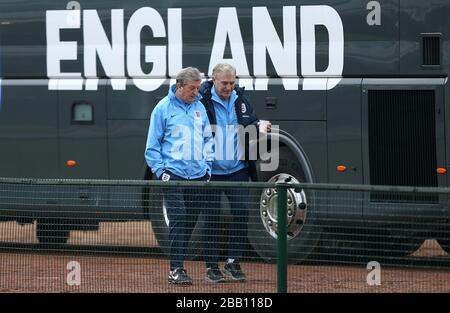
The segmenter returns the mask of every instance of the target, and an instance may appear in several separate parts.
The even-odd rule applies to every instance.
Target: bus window
[[[93,108],[92,104],[82,102],[84,103],[74,103],[72,109],[72,123],[75,124],[91,124],[94,122],[93,119]]]

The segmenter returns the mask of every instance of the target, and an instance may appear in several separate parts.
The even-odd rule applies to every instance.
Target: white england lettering
[[[146,26],[150,27],[155,38],[166,37],[165,25],[161,16],[155,9],[147,7],[139,9],[132,15],[128,24],[127,33],[127,64],[129,76],[133,77],[134,84],[140,89],[144,91],[153,91],[160,87],[164,82],[166,74],[166,46],[145,46],[144,55],[145,62],[154,64],[150,73],[144,73],[141,66],[140,61],[141,42],[140,38],[141,30]],[[159,79],[149,84],[144,82],[142,78],[160,78],[164,76],[164,79]]]
[[[84,76],[93,78],[97,77],[97,55],[104,69],[106,76],[111,77],[124,77],[125,73],[124,46],[124,31],[123,10],[111,10],[111,44],[108,39],[96,10],[83,10],[83,17],[84,55]],[[112,79],[111,83],[114,90],[121,87],[116,85],[118,81]]]
[[[83,10],[83,19],[81,19],[81,10],[50,10],[46,12],[47,58],[47,75],[49,79],[48,89],[57,90],[98,90],[97,57],[103,67],[106,77],[111,78],[110,82],[113,90],[125,90],[128,86],[127,79],[131,79],[136,87],[144,91],[152,91],[160,88],[168,78],[171,82],[183,65],[182,8],[167,8],[167,26],[158,11],[150,7],[143,7],[135,11],[125,26],[123,9],[112,9],[110,22],[111,34],[109,38],[97,10]],[[268,55],[277,75],[281,79],[285,90],[298,90],[299,83],[298,62],[300,57],[302,84],[303,90],[326,90],[334,88],[342,79],[344,60],[344,33],[342,20],[334,8],[326,5],[300,6],[300,23],[299,28],[296,20],[297,10],[295,6],[282,6],[282,30],[279,34],[267,7],[252,7],[252,28],[253,40],[247,44],[252,44],[253,73],[251,77],[236,7],[219,8],[208,68],[208,75],[212,75],[212,69],[217,63],[226,62],[235,66],[239,85],[249,90],[267,90],[269,85],[267,69]],[[329,39],[328,64],[324,71],[316,71],[316,45],[315,30],[318,25],[325,26]],[[83,45],[83,72],[62,72],[61,62],[77,61],[79,45]],[[61,33],[68,29],[80,29],[82,25],[83,42],[61,40]],[[150,32],[154,38],[167,38],[167,44],[153,45],[147,39],[144,43],[141,38],[141,32]],[[144,47],[143,62],[153,65],[147,74],[143,68],[141,52]],[[373,8],[373,12],[377,11],[376,1],[370,1],[367,8]],[[298,52],[297,31],[300,27],[301,48]],[[231,57],[225,57],[226,44],[230,45]],[[378,23],[378,17],[369,13],[371,22]],[[209,46],[205,43],[205,49]]]
[[[303,90],[325,90],[334,88],[340,82],[343,70],[344,56],[344,35],[342,22],[337,12],[332,7],[321,5],[319,6],[303,6],[300,8],[301,34],[302,41],[301,48],[301,58],[302,76],[306,78],[303,81]],[[316,72],[316,57],[315,48],[316,44],[315,37],[315,25],[323,25],[327,29],[329,36],[329,61],[328,68],[322,72]],[[320,77],[321,81],[315,80],[308,80],[315,77]],[[330,81],[325,77],[332,77],[334,78]]]
[[[67,78],[65,79],[57,79],[57,90],[82,90],[83,88],[83,79],[81,78]]]
[[[178,72],[182,69],[182,55],[183,51],[182,28],[182,10],[178,8],[174,9],[168,9],[168,60],[169,62],[168,67],[169,77],[175,77]]]
[[[98,78],[89,78],[85,80],[85,90],[88,90],[93,91],[98,90],[98,86],[99,80]],[[114,80],[111,80],[111,84],[114,86],[115,85],[113,81]]]
[[[81,73],[71,72],[61,73],[61,61],[66,60],[77,60],[77,42],[73,41],[60,41],[60,29],[73,29],[80,28],[80,11],[76,10],[75,11],[69,10],[50,10],[46,12],[46,19],[47,21],[46,26],[47,48],[47,74],[49,78],[70,77],[81,77]],[[69,18],[74,23],[67,23]]]
[[[266,50],[271,59],[277,74],[282,77],[297,77],[297,49],[296,16],[296,10],[295,6],[285,6],[283,9],[283,31],[284,45],[280,40],[266,7],[257,7],[253,8],[253,49],[254,71],[254,76],[267,76],[266,59]],[[255,90],[267,90],[268,79],[264,79],[259,82],[255,82]],[[283,80],[285,89],[289,89],[290,85]],[[295,89],[298,89],[298,79],[295,85]]]
[[[208,73],[211,77],[213,68],[216,64],[225,62],[233,65],[236,69],[237,76],[243,76],[248,77],[249,73],[242,36],[237,15],[236,8],[231,7],[229,8],[220,8],[217,21],[213,45],[209,65]],[[224,58],[225,49],[227,41],[227,37],[229,39],[232,58],[228,59]],[[239,82],[241,85],[246,84],[245,88],[248,90],[252,90],[252,84],[248,85],[248,81],[240,80]]]

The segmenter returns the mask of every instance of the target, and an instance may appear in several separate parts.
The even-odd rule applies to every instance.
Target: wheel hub
[[[305,222],[307,210],[307,204],[306,195],[303,190],[296,192],[294,188],[292,188],[287,190],[287,239],[294,239],[300,232]],[[277,211],[278,207],[277,202],[277,190],[274,188],[267,188],[262,191],[260,202],[260,215],[263,223],[267,231],[273,238],[277,238]],[[298,184],[299,182],[294,176],[285,173],[281,173],[272,177],[268,182],[273,183],[279,183],[287,181],[292,184]]]

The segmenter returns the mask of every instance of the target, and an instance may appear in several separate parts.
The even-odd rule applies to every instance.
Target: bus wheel
[[[441,232],[440,232],[436,239],[442,249],[449,254],[450,254],[450,227],[446,227],[448,228]]]
[[[446,239],[442,239],[438,240],[438,242],[442,249],[449,254],[450,254],[450,240]]]
[[[318,248],[315,252],[315,257],[320,260],[333,261],[356,262],[367,262],[379,258],[385,258],[393,260],[400,257],[406,256],[416,251],[423,244],[423,239],[413,236],[401,236],[397,233],[389,233],[389,235],[383,235],[370,233],[367,228],[356,226],[354,228],[350,227],[345,228],[339,227],[328,227],[323,231]],[[364,221],[359,221],[360,225],[364,225]]]
[[[62,244],[66,243],[70,235],[70,230],[69,232],[67,221],[62,219],[54,218],[40,218],[37,220],[36,231],[37,238],[40,243],[53,244]]]
[[[157,243],[163,254],[169,257],[170,251],[170,243],[168,237],[168,221],[161,188],[157,187],[144,188],[143,197],[147,198],[144,205],[149,215],[154,236],[156,239]]]
[[[337,261],[350,262],[354,262],[365,255],[364,240],[361,236],[350,228],[335,227],[331,226],[327,226],[322,230],[322,234],[319,242],[314,252],[314,259],[318,261],[326,261],[333,262]]]
[[[290,263],[299,263],[305,260],[314,249],[320,237],[321,227],[317,225],[317,211],[319,207],[314,195],[314,191],[308,190],[301,190],[290,188],[287,192],[287,247],[288,259]],[[248,237],[249,241],[256,253],[268,262],[276,261],[277,255],[277,190],[274,188],[266,188],[262,190],[252,190],[252,205],[249,214]],[[296,157],[286,148],[282,147],[280,150],[280,154],[279,166],[276,172],[258,172],[259,180],[272,183],[285,182],[294,184],[298,183],[305,182],[305,177],[302,165],[298,162]]]
[[[375,235],[365,242],[365,246],[366,250],[365,251],[367,257],[392,258],[398,258],[407,256],[413,253],[418,250],[424,241],[423,239],[414,237],[415,236],[407,237],[401,237],[397,236],[391,234],[387,236],[383,235]]]

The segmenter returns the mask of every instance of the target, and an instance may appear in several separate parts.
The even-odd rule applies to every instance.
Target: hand
[[[270,121],[265,120],[261,120],[258,122],[258,126],[259,132],[264,134],[265,133],[271,132],[271,127],[272,125]]]

